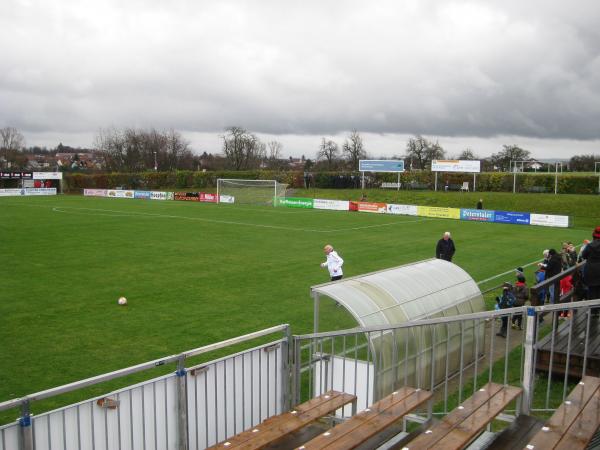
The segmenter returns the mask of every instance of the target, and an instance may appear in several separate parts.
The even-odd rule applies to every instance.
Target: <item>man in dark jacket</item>
[[[593,235],[593,241],[586,245],[581,255],[582,259],[586,260],[586,264],[584,268],[584,282],[588,288],[588,293],[587,298],[590,300],[600,299],[600,226],[595,228]]]
[[[447,261],[451,261],[453,256],[455,252],[455,246],[451,236],[450,232],[445,232],[442,238],[438,242],[436,246],[436,258],[443,259]]]

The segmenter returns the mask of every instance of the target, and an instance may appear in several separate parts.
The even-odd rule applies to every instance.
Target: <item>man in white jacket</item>
[[[340,280],[343,276],[342,268],[344,261],[333,248],[332,246],[328,244],[324,248],[324,252],[327,258],[326,262],[321,263],[321,268],[328,268],[329,273],[332,281]]]

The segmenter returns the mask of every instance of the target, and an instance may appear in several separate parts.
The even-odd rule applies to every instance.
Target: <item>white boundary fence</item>
[[[20,406],[22,416],[18,422],[0,427],[0,450],[104,449],[113,450],[203,449],[289,408],[288,359],[289,326],[281,325],[254,333],[167,357],[6,402],[0,404],[0,411]],[[69,406],[35,416],[30,414],[30,403],[170,363],[176,363],[178,368],[175,372]],[[281,332],[284,337],[247,350],[189,368],[185,367],[185,359]]]

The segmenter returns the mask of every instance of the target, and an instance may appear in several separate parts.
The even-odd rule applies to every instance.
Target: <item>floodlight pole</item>
[[[595,173],[597,173],[597,171],[599,176],[598,183],[598,194],[600,194],[600,172],[599,172],[598,171],[597,168],[600,163],[600,162],[596,162],[595,161],[594,166]]]
[[[157,171],[157,153],[156,151],[152,152],[154,153],[154,169],[156,173]]]
[[[558,178],[558,167],[560,163],[561,171],[562,173],[562,162],[556,162],[555,165],[555,195],[557,194]]]

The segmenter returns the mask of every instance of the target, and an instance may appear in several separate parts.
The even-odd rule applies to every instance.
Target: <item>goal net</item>
[[[285,197],[285,194],[287,185],[280,183],[275,180],[257,180],[235,179],[217,179],[217,192],[220,202],[232,202],[240,204],[250,204],[277,205],[277,199]]]

